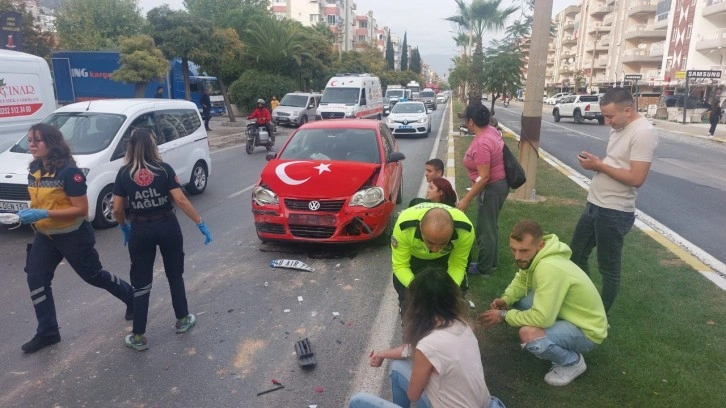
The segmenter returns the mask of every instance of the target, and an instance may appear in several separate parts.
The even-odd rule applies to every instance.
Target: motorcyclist
[[[274,144],[274,137],[272,129],[271,120],[271,114],[269,110],[265,107],[265,99],[257,99],[257,107],[253,111],[247,118],[248,120],[255,119],[258,121],[256,123],[258,127],[263,126],[265,127],[271,140]]]

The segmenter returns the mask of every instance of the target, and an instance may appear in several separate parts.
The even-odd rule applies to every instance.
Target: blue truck
[[[120,54],[116,51],[57,51],[52,54],[51,63],[57,100],[59,104],[65,104],[97,99],[130,98],[135,97],[135,88],[133,84],[114,81],[110,77],[113,72],[120,68]],[[191,99],[201,111],[199,100],[205,87],[210,90],[210,99],[212,103],[211,112],[213,116],[223,115],[227,113],[222,94],[216,77],[200,75],[198,66],[189,62]],[[147,85],[144,94],[145,98],[153,98],[158,87],[164,87],[164,98],[185,99],[184,81],[180,58],[175,58],[169,61],[169,69],[165,81],[153,81]]]

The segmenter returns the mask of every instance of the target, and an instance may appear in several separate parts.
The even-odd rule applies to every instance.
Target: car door
[[[189,157],[189,147],[192,142],[191,138],[187,138],[187,131],[182,121],[183,116],[181,111],[176,110],[164,110],[155,112],[155,120],[157,128],[157,141],[160,152],[165,162],[169,164],[174,169],[180,180],[189,180],[191,169],[191,165]]]
[[[573,115],[574,108],[573,108],[575,100],[576,100],[576,96],[567,96],[564,100],[560,107],[560,115],[563,116],[568,116],[568,117]]]
[[[398,193],[402,190],[402,162],[388,162],[388,158],[391,153],[397,150],[396,145],[395,138],[388,127],[383,122],[379,126],[384,157],[383,156],[382,166],[384,166],[385,179],[387,193],[388,193],[392,196]]]

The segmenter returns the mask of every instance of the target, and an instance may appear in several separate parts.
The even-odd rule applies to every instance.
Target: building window
[[[687,58],[683,58],[681,68],[681,70],[686,70],[687,68]]]
[[[678,32],[677,27],[674,27],[672,33],[671,38],[671,42],[675,42],[676,40],[677,34]]]
[[[366,41],[366,36],[364,35],[359,35],[358,38],[358,42],[361,43],[365,43]]]
[[[319,14],[310,14],[310,22],[314,24],[319,22],[320,21],[320,17]]]
[[[336,17],[338,16],[330,14],[332,15],[327,15],[327,21],[328,25],[335,25],[336,23]]]
[[[692,23],[689,23],[686,33],[685,39],[689,39],[691,38],[692,28]]]
[[[368,28],[368,21],[364,20],[360,20],[362,21],[359,21],[359,28]]]

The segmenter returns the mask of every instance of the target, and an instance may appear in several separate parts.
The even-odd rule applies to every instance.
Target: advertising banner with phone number
[[[26,74],[7,73],[0,75],[0,118],[28,116],[32,115],[40,110],[43,104],[39,91],[40,89],[40,84],[38,76],[33,74]]]

